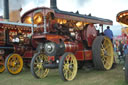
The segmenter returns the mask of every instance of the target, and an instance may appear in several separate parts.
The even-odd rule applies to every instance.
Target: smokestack
[[[4,4],[4,19],[9,20],[9,0],[3,0]]]
[[[50,8],[53,9],[57,9],[57,1],[55,0],[50,0]]]

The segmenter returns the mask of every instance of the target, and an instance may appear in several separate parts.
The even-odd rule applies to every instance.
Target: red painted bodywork
[[[86,60],[92,60],[92,51],[90,50],[83,50],[81,51],[77,51],[76,50],[75,55],[77,59],[77,60],[81,61]]]
[[[86,40],[89,47],[91,47],[93,42],[93,41],[97,35],[96,32],[96,30],[93,24],[90,24],[87,29],[82,31],[81,33],[81,31],[77,31],[75,35],[75,37],[76,41],[66,41],[67,39],[70,40],[70,38],[66,36],[57,35],[55,34],[56,35],[52,34],[45,34],[35,33],[32,37],[32,44],[35,49],[41,41],[42,42],[49,41],[54,42],[58,44],[60,43],[60,40],[64,41],[65,48],[65,52],[70,52],[74,53],[78,61],[79,60],[91,60],[92,58],[92,54],[91,50],[87,50],[84,46],[83,40]],[[42,13],[44,14],[42,15],[46,15],[50,12],[52,12],[56,18],[60,18],[68,20],[74,20],[88,22],[97,22],[99,21],[87,19],[74,16],[71,16],[63,14],[59,13],[61,14],[54,12],[54,10],[53,9],[45,8],[45,7],[43,8],[39,7],[41,8],[36,8],[29,11],[23,15],[21,20],[22,20],[23,23],[26,16],[30,16],[35,15],[32,13],[36,13],[33,11],[38,10]],[[51,22],[51,24],[47,30],[48,32],[53,31],[54,31],[53,29],[53,25],[57,22],[53,21],[55,22]],[[50,60],[52,58],[52,60],[55,60],[53,59],[54,57],[49,57]],[[42,31],[43,33],[43,28],[40,28]],[[80,37],[83,36],[83,39]]]

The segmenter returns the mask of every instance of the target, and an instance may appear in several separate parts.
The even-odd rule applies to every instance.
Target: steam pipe
[[[45,68],[53,69],[58,68],[58,64],[54,63],[55,64],[43,64],[42,66]]]
[[[33,13],[32,15],[32,24],[31,31],[31,35],[35,34],[34,33],[34,24]]]
[[[0,46],[0,49],[14,49],[14,47],[4,47]]]
[[[4,4],[4,19],[9,20],[9,0],[3,0]]]
[[[47,28],[46,25],[47,27],[46,22],[46,16],[44,16],[44,33],[47,33]]]

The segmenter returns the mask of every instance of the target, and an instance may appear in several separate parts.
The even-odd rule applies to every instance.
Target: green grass
[[[124,80],[124,71],[122,70],[123,66],[123,64],[118,64],[116,68],[109,71],[102,71],[92,70],[88,71],[85,69],[79,70],[75,79],[75,80],[68,82],[66,82],[62,81],[59,75],[58,69],[54,70],[50,70],[50,71],[47,77],[43,79],[37,79],[33,77],[29,69],[25,68],[23,70],[20,74],[16,75],[12,75],[6,72],[6,71],[0,74],[0,85],[127,85]],[[115,56],[117,56],[116,53]]]
[[[16,75],[12,75],[6,72],[6,71],[0,74],[0,85],[127,85],[124,80],[124,71],[122,69],[123,66],[120,64],[118,64],[116,68],[109,71],[99,71],[95,70],[87,71],[85,69],[79,70],[77,75],[75,79],[75,80],[68,82],[66,82],[62,81],[60,77],[57,69],[55,70],[51,70],[49,74],[46,78],[42,79],[37,79],[32,76],[30,71],[28,70],[30,69],[23,69],[23,70],[20,74]]]

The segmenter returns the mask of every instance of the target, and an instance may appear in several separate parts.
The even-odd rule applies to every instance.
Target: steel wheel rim
[[[23,67],[23,61],[21,56],[17,54],[12,54],[9,58],[7,63],[8,71],[13,74],[18,74],[20,71],[21,73],[21,71]]]
[[[112,43],[109,38],[105,37],[104,38],[104,39],[101,45],[101,59],[105,69],[108,70],[112,67],[113,61],[113,47]]]
[[[0,73],[4,71],[5,70],[4,59],[3,60],[2,56],[0,56]]]
[[[36,58],[34,62],[34,71],[36,75],[40,78],[44,78],[48,75],[49,71],[49,69],[45,68],[43,68],[43,63],[48,61],[48,56],[44,54],[39,54]]]
[[[67,55],[64,61],[63,67],[63,71],[65,79],[69,81],[73,80],[75,77],[77,73],[77,61],[74,55],[72,54],[68,54],[70,55]]]

